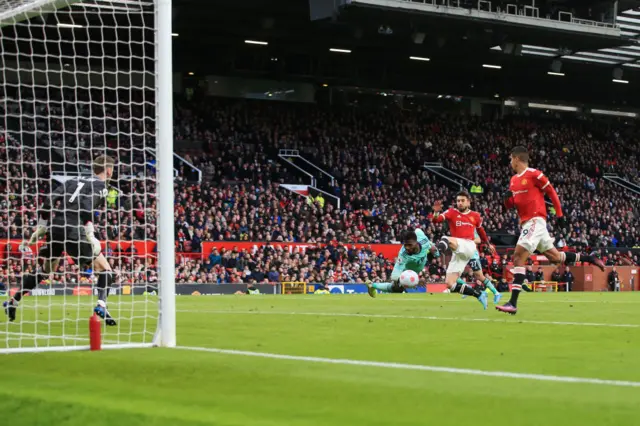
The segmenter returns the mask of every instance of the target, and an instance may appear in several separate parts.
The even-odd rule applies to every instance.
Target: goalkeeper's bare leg
[[[368,292],[369,296],[375,298],[378,290],[384,293],[404,293],[406,290],[404,286],[400,285],[397,280],[390,282],[372,282],[368,279],[365,283],[368,288]]]

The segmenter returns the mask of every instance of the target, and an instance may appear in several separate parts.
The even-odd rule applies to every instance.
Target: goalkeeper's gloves
[[[101,251],[101,245],[99,240],[95,236],[95,230],[92,222],[87,222],[85,225],[85,229],[86,239],[92,246],[93,255],[96,256],[100,255]]]
[[[32,234],[28,241],[23,241],[19,246],[19,251],[22,253],[32,253],[30,246],[35,244],[47,234],[47,226],[48,222],[43,219],[39,219],[38,224],[36,230]]]
[[[24,254],[28,254],[32,253],[32,251],[29,245],[29,242],[25,241],[24,241],[19,245],[18,249],[20,253]]]

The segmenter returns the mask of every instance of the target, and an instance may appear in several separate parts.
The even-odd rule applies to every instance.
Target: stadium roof
[[[614,66],[621,66],[631,68],[640,68],[640,8],[635,9],[628,9],[619,14],[617,18],[617,23],[620,27],[624,45],[595,49],[588,49],[576,51],[571,51],[556,47],[552,47],[533,45],[524,45],[521,54],[527,56],[533,56],[558,59],[593,64],[604,64]],[[502,46],[494,46],[490,50],[502,51]]]
[[[321,85],[377,88],[383,91],[409,91],[457,96],[533,98],[543,100],[588,103],[613,107],[640,106],[640,97],[635,96],[633,86],[640,83],[640,70],[634,62],[640,58],[629,25],[622,28],[630,33],[622,37],[602,36],[510,25],[502,25],[479,20],[453,19],[407,11],[391,11],[387,8],[347,7],[328,20],[311,21],[308,2],[298,0],[248,0],[241,2],[218,0],[184,0],[175,4],[174,31],[180,35],[174,39],[175,70],[195,78],[209,74],[267,78],[273,80],[305,81]],[[631,19],[640,6],[638,1],[620,0],[621,16]],[[507,44],[522,45],[522,55],[501,53],[495,48]],[[628,84],[617,84],[611,80],[614,68],[622,68]],[[587,0],[565,1],[568,6],[601,6],[606,3]],[[563,77],[549,74],[554,58],[561,58]],[[266,44],[246,44],[245,40],[259,41]],[[482,65],[497,65],[502,69],[486,68]],[[619,24],[633,25],[633,21],[620,21]],[[392,30],[387,33],[379,30],[387,27]],[[350,52],[340,54],[335,48]],[[600,55],[611,55],[615,60]]]
[[[174,2],[174,68],[192,81],[206,75],[256,77],[282,81],[301,81],[334,87],[370,87],[390,92],[394,90],[460,96],[499,98],[523,98],[640,107],[640,98],[633,86],[640,83],[640,1],[618,0],[621,10],[619,24],[625,33],[623,37],[598,36],[511,25],[502,25],[476,19],[449,19],[433,15],[360,6],[343,8],[331,19],[312,22],[308,3],[300,0],[246,0],[239,2],[224,0],[183,0]],[[68,38],[73,41],[73,50],[64,53],[70,57],[81,58],[88,54],[101,61],[94,66],[110,66],[122,69],[133,66],[131,61],[120,61],[115,52],[108,52],[109,45],[99,46],[93,55],[93,44],[78,42],[91,40],[93,31],[100,31],[101,21],[83,16],[82,8],[94,3],[93,10],[100,11],[115,7],[102,0],[83,0],[81,6],[75,6],[62,18],[71,23],[81,20],[87,27],[59,32],[54,26],[46,39]],[[553,59],[561,59],[563,77],[549,73]],[[126,28],[132,24],[127,14],[110,14]],[[612,83],[612,72],[621,70],[628,84]],[[522,46],[521,55],[498,51],[508,45]],[[32,44],[23,48],[33,54],[42,54],[43,46]],[[598,4],[592,0],[563,0],[568,5]],[[134,0],[125,0],[117,10],[128,8],[130,3],[143,4]],[[134,54],[140,57],[148,56],[153,52],[141,51]],[[153,48],[150,35],[145,48]],[[21,40],[30,40],[28,33]]]

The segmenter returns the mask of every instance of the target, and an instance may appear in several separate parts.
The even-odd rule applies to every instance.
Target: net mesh
[[[131,0],[107,1],[84,1],[0,0],[0,112],[0,258],[0,290],[11,295],[20,288],[22,273],[41,270],[43,259],[36,254],[43,241],[31,248],[33,253],[23,253],[17,249],[36,230],[38,211],[58,185],[79,175],[91,176],[91,161],[100,155],[109,155],[117,159],[114,177],[110,180],[106,206],[95,211],[96,236],[103,241],[103,250],[116,275],[115,285],[111,288],[107,306],[119,325],[103,329],[103,343],[110,344],[151,343],[158,322],[156,254],[155,83],[154,3]],[[0,349],[31,347],[83,346],[88,344],[88,320],[95,305],[96,278],[90,267],[82,269],[69,256],[63,256],[57,269],[44,280],[19,304],[16,322],[0,321]]]

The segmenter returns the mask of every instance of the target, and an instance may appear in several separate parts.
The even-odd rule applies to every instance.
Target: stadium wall
[[[241,251],[245,249],[251,252],[255,252],[259,248],[269,245],[277,249],[281,248],[290,252],[303,253],[310,248],[325,247],[327,244],[303,243],[292,243],[284,242],[280,243],[227,241],[202,242],[202,253],[192,253],[196,256],[208,256],[211,252],[213,248],[231,250],[235,248]],[[133,244],[138,255],[156,254],[156,241],[109,241],[108,246],[115,252],[121,252],[128,251]],[[382,253],[385,258],[394,259],[400,247],[400,244],[365,244],[357,243],[355,244],[342,244],[345,246],[354,246],[359,249],[368,247],[377,253]],[[7,246],[11,244],[10,251],[16,253],[21,240],[6,240],[0,242],[0,258],[6,258],[7,252]],[[43,243],[41,242],[32,248],[35,252]],[[103,242],[103,249],[107,243]]]
[[[575,278],[572,291],[604,291],[608,290],[608,274],[612,271],[613,267],[606,267],[604,273],[595,267],[588,265],[583,266],[575,266],[569,267]],[[640,291],[640,279],[639,275],[640,267],[636,266],[616,266],[621,285],[621,291],[632,291],[630,281],[634,277],[634,291]],[[545,281],[551,281],[551,276],[557,266],[551,265],[540,266],[543,270]],[[507,272],[506,277],[507,281],[511,281],[513,275]],[[561,272],[564,272],[564,267],[561,267]],[[536,266],[534,270],[538,270]]]

